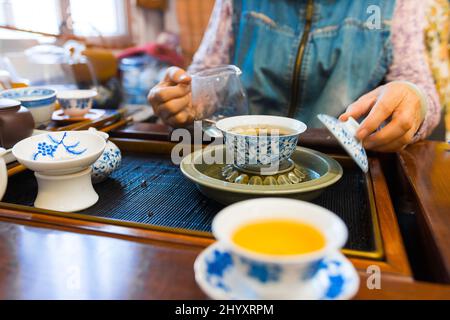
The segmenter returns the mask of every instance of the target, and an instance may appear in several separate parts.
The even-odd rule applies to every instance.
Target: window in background
[[[127,30],[127,18],[125,14],[126,10],[124,5],[124,1],[110,0],[98,0],[94,1],[80,0],[70,0],[70,9],[73,25],[73,30],[74,34],[82,36],[114,36],[126,34]],[[89,9],[87,10],[86,5],[87,1],[89,4]]]
[[[0,25],[7,25],[6,12],[4,9],[4,0],[0,0]]]
[[[16,0],[0,0],[0,25],[9,29],[14,29],[42,33],[50,35],[71,37],[76,38],[89,38],[90,42],[107,46],[123,46],[131,44],[130,29],[128,16],[129,8],[129,0]]]
[[[9,6],[9,11],[11,14],[11,24],[18,28],[52,34],[58,34],[60,21],[60,12],[59,1],[55,0],[41,0],[37,1],[21,0],[5,1],[7,6]]]

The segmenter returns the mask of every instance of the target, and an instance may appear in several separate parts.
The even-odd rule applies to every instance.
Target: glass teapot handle
[[[236,75],[240,76],[242,73],[241,69],[238,67],[234,65],[230,65],[231,68],[234,69]]]

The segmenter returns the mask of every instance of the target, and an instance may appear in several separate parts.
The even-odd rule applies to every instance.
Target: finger
[[[366,138],[363,143],[365,148],[371,149],[379,147],[390,143],[400,138],[405,135],[408,131],[412,129],[412,124],[409,118],[409,114],[403,114],[405,115],[393,117],[392,121],[390,122],[384,127],[379,131],[371,135]]]
[[[189,108],[190,99],[190,95],[188,94],[180,98],[173,99],[167,102],[163,103],[159,105],[155,108],[155,113],[159,116],[164,119],[167,119],[178,113],[183,110]]]
[[[175,84],[179,84],[181,83],[186,84],[190,84],[191,80],[191,78],[186,71],[178,67],[171,67],[167,69],[165,76],[164,81]]]
[[[414,132],[415,131],[411,130],[405,134],[401,137],[384,145],[379,146],[374,148],[371,148],[371,150],[381,152],[397,152],[402,150],[408,145],[411,143],[414,136]]]
[[[178,98],[182,97],[186,95],[190,92],[190,86],[181,84],[174,86],[157,86],[152,89],[149,94],[149,101],[152,103],[162,103]]]
[[[173,127],[176,127],[185,126],[193,122],[194,118],[191,113],[187,110],[184,110],[168,118],[165,122],[169,125]]]
[[[396,90],[392,90],[390,87],[385,87],[385,89],[381,91],[381,95],[379,97],[377,101],[365,119],[361,124],[356,134],[356,138],[362,140],[377,129],[389,116],[391,116],[394,110],[400,103],[404,96],[404,95]]]
[[[377,99],[378,95],[378,91],[373,91],[361,97],[356,101],[348,106],[346,111],[338,119],[342,121],[347,121],[349,117],[353,117],[353,118],[357,119],[366,114],[375,103]]]

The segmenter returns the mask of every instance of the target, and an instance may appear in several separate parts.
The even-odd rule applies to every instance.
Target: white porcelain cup
[[[8,178],[7,171],[6,163],[4,157],[6,155],[6,151],[5,149],[0,147],[0,202],[6,190]]]
[[[97,95],[97,91],[93,90],[66,90],[58,92],[57,97],[59,103],[63,111],[67,116],[72,117],[83,117],[88,113],[92,106],[94,97],[98,96]]]
[[[52,114],[55,108],[56,96],[56,92],[54,89],[42,87],[26,87],[22,88],[18,88],[6,90],[0,92],[0,97],[5,98],[19,100],[23,106],[27,108],[31,113],[33,117],[35,124],[36,128],[42,125],[46,124],[51,121]]]
[[[281,198],[259,198],[236,203],[225,208],[217,214],[212,223],[213,234],[228,250],[238,271],[242,276],[242,281],[262,299],[289,299],[296,296],[301,296],[307,299],[316,299],[319,289],[314,286],[314,276],[318,269],[322,259],[342,248],[347,241],[348,233],[346,225],[337,215],[319,206],[303,201]],[[277,219],[297,221],[311,225],[321,232],[326,242],[322,249],[308,253],[296,255],[273,255],[263,254],[248,250],[234,243],[232,239],[234,234],[238,228],[252,222]],[[267,238],[272,236],[268,233]]]

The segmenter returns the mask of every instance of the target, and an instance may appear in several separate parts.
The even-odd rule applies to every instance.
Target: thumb
[[[190,84],[191,80],[191,78],[188,73],[184,70],[178,67],[171,67],[167,69],[164,80],[171,83],[175,85],[178,84]]]

